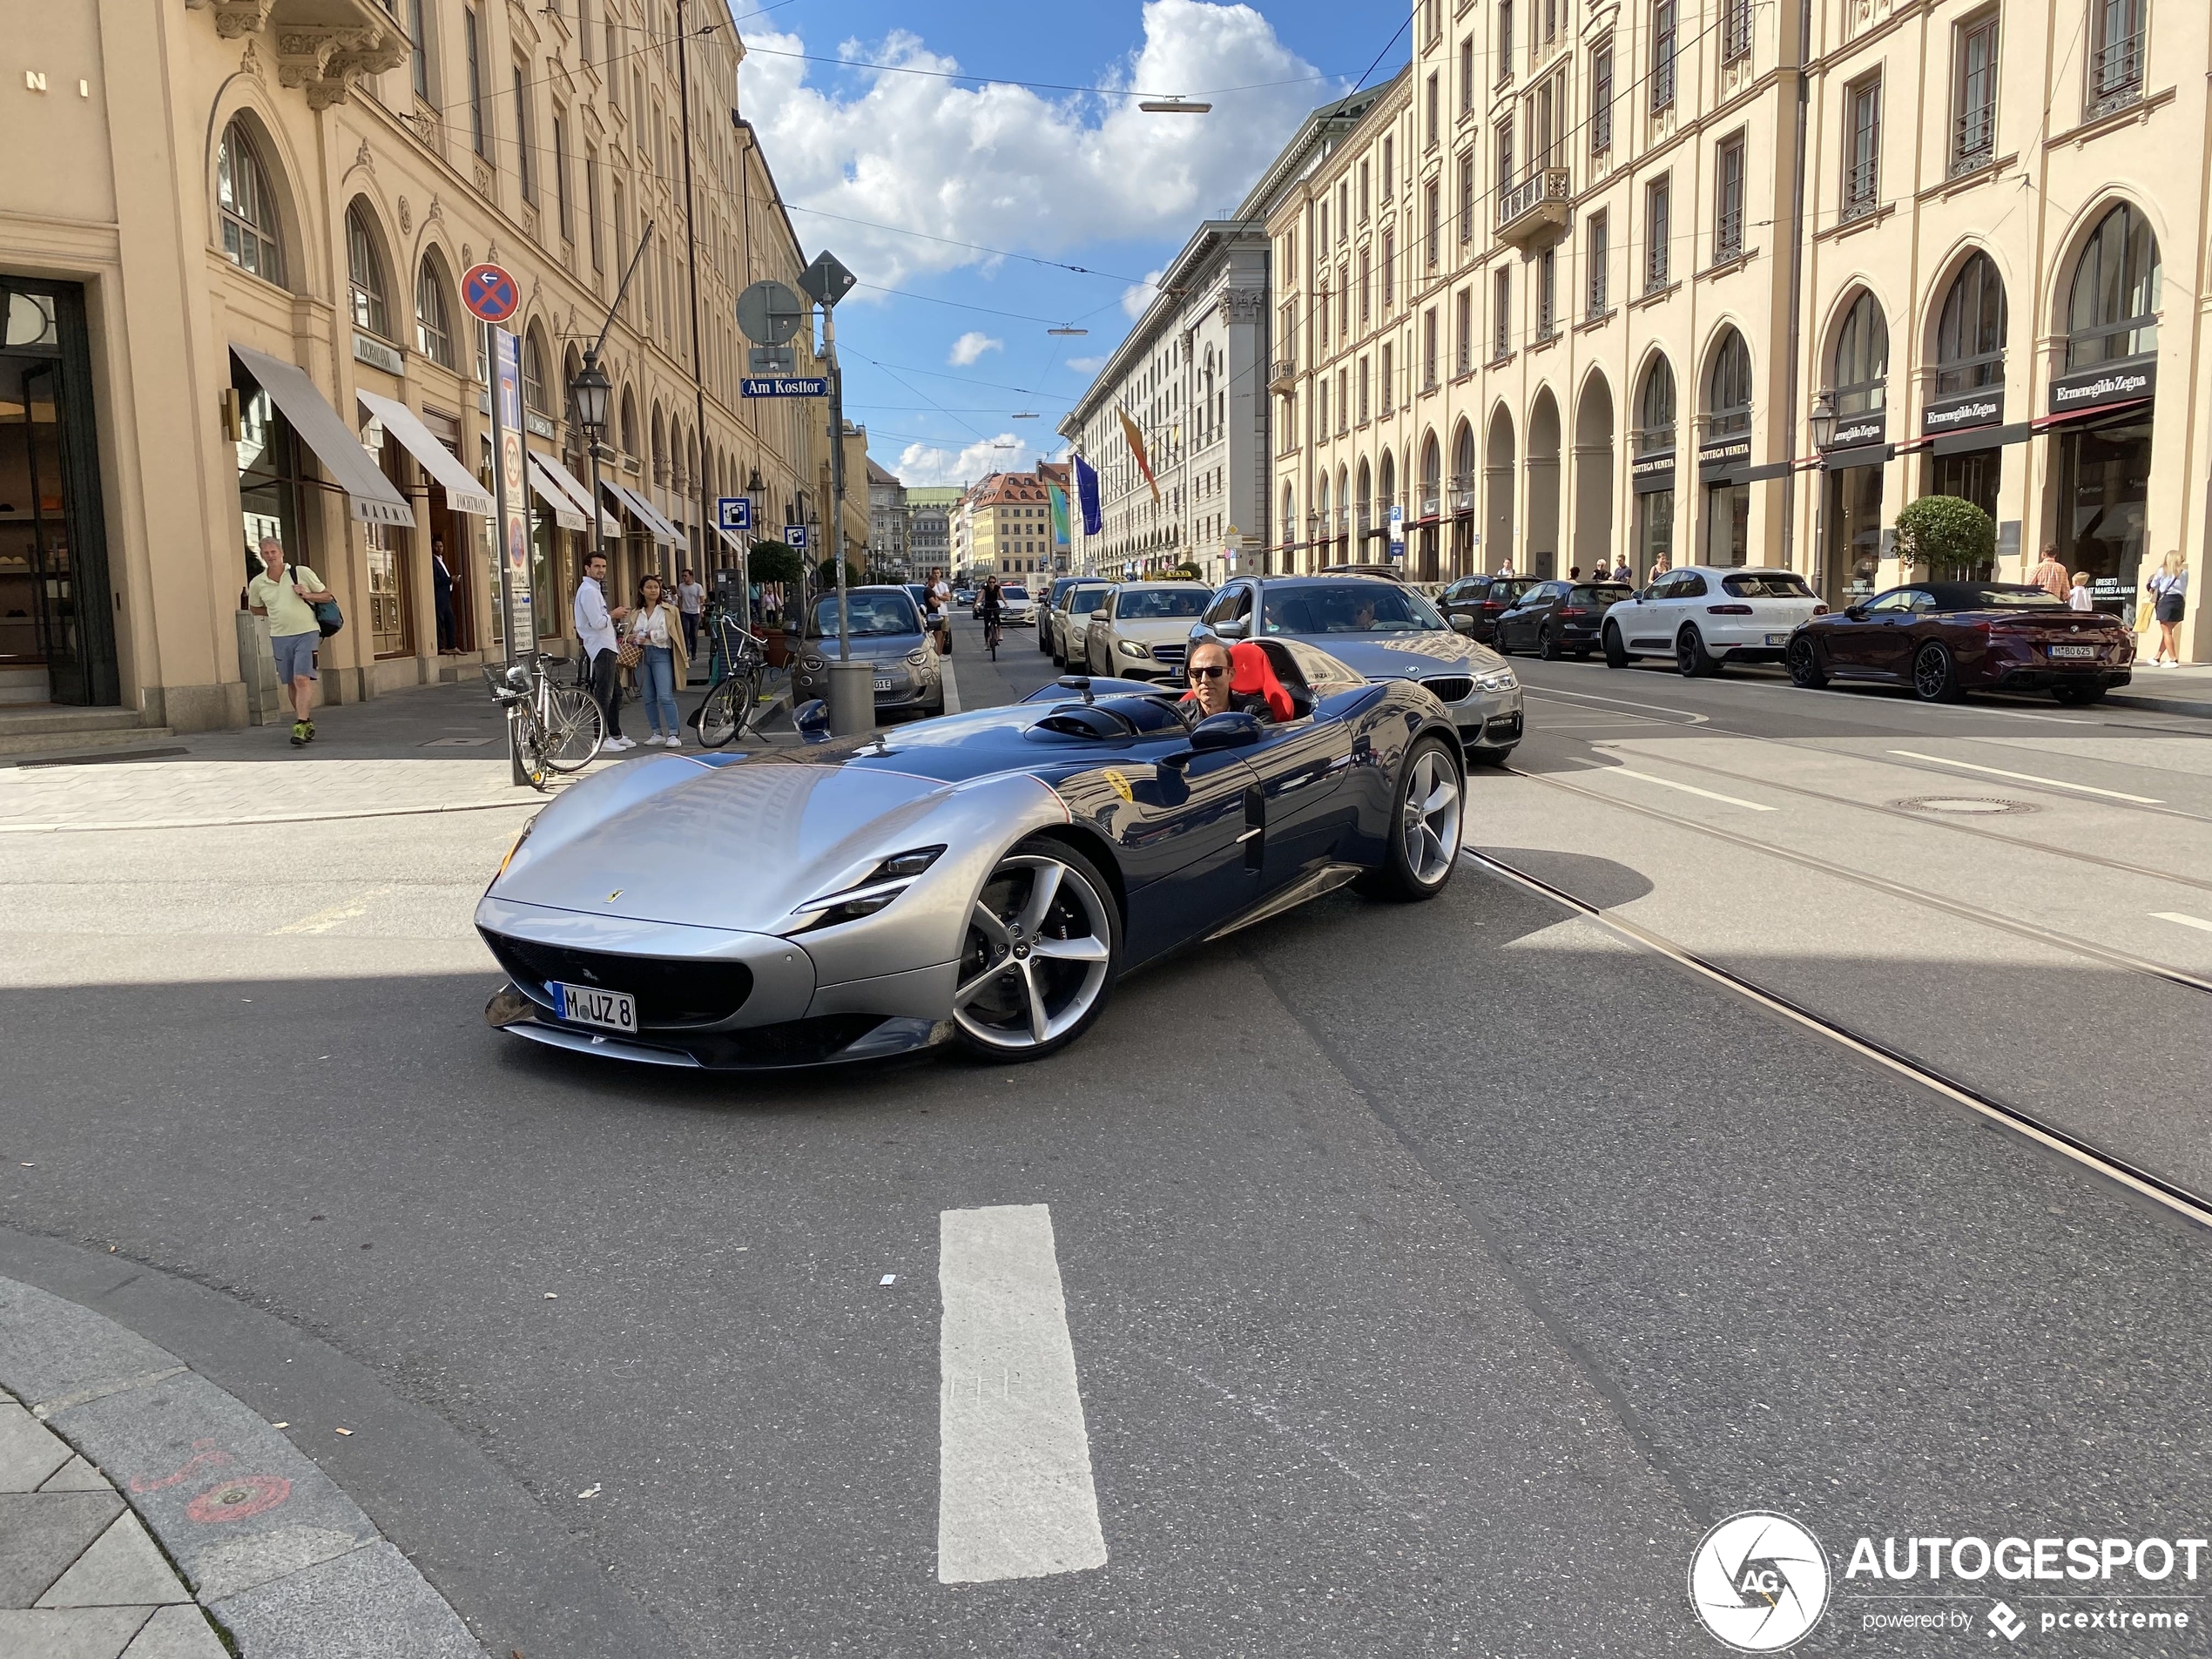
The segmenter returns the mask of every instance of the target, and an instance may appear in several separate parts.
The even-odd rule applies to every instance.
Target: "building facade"
[[[1892,534],[1898,508],[1928,492],[1977,500],[1999,525],[1994,573],[2017,577],[2045,546],[2098,579],[2100,603],[2132,614],[2141,582],[2171,548],[2201,568],[2211,507],[2205,423],[2188,415],[2204,389],[2196,255],[2173,265],[2169,250],[2202,247],[2212,14],[2171,0],[1816,0],[1804,8],[1720,0],[1419,2],[1412,64],[1269,213],[1275,327],[1274,563],[1290,569],[1398,556],[1408,575],[1433,581],[1505,563],[1541,575],[1626,562],[1641,576],[1660,561],[1789,565],[1837,604],[1900,580]],[[2184,626],[2198,658],[2206,644],[2201,613]]]
[[[867,463],[868,508],[870,523],[868,546],[870,566],[875,570],[904,573],[910,565],[909,514],[905,487],[896,476],[870,460]]]
[[[908,516],[908,542],[913,571],[919,576],[934,568],[951,571],[958,569],[953,555],[952,523],[965,491],[956,487],[925,486],[906,490]]]
[[[731,25],[672,31],[664,6],[571,0],[530,10],[462,0],[90,0],[80,5],[14,9],[27,86],[0,106],[0,140],[24,165],[0,189],[0,408],[29,426],[40,476],[0,483],[0,678],[42,678],[41,698],[114,707],[121,718],[189,731],[253,719],[269,688],[239,599],[261,535],[275,534],[338,593],[348,626],[322,647],[324,698],[347,701],[450,674],[500,647],[503,625],[488,523],[489,363],[457,283],[474,263],[495,260],[513,274],[532,537],[526,587],[535,633],[559,647],[588,523],[590,462],[565,389],[604,327],[611,397],[599,509],[624,591],[644,570],[734,564],[738,549],[707,526],[713,496],[752,492],[763,514],[804,515],[823,443],[803,405],[743,401],[734,294],[756,276],[793,280],[805,263],[750,127],[733,118],[741,44]]]
[[[1004,580],[1049,575],[1055,568],[1055,538],[1052,505],[1045,482],[1035,471],[993,473],[968,491],[962,504],[967,528],[967,562],[961,566],[980,578],[995,576]]]

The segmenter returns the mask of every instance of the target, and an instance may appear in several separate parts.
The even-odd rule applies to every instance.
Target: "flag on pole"
[[[1078,454],[1072,459],[1085,536],[1101,535],[1103,528],[1098,475],[1096,470]]]
[[[1150,489],[1154,504],[1160,504],[1161,496],[1148,458],[1141,433],[1126,409],[1116,409],[1124,435],[1141,473]]]

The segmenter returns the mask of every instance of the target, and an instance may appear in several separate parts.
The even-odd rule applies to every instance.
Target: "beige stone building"
[[[0,697],[26,732],[42,703],[112,713],[46,711],[43,729],[134,723],[185,731],[246,722],[266,694],[237,609],[253,542],[272,530],[337,591],[348,626],[323,648],[325,698],[347,701],[460,672],[499,645],[502,623],[487,525],[489,401],[479,335],[456,285],[471,264],[494,259],[515,275],[535,533],[530,600],[537,633],[558,644],[586,532],[589,462],[565,389],[600,329],[647,221],[654,227],[601,357],[613,386],[601,507],[625,590],[643,570],[733,565],[737,547],[707,525],[714,496],[752,493],[758,523],[802,522],[815,503],[827,440],[818,403],[742,400],[734,294],[758,275],[793,280],[805,261],[750,127],[735,118],[740,41],[720,0],[560,0],[529,8],[499,0],[2,0],[12,79],[0,92],[0,144],[16,161],[0,191]],[[453,578],[447,617],[434,548]]]
[[[1409,575],[1433,581],[1501,564],[1554,574],[1621,561],[1787,563],[1836,603],[1898,580],[1892,529],[1904,502],[1934,491],[1978,500],[2000,523],[1998,574],[2017,576],[2046,543],[2099,578],[2101,602],[2131,613],[2141,580],[2176,547],[2201,570],[2212,521],[2202,307],[2212,9],[2188,0],[1827,0],[1763,6],[1748,0],[1416,0],[1412,64],[1272,212],[1277,563],[1293,568],[1390,556],[1395,508]],[[2209,640],[2199,603],[2184,630],[2199,659]]]

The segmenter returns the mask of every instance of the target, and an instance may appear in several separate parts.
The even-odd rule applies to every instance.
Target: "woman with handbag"
[[[676,701],[676,688],[687,681],[688,665],[680,609],[658,575],[647,575],[639,584],[639,606],[631,623],[631,634],[620,658],[623,664],[634,670],[651,732],[644,741],[650,745],[682,748],[681,721]]]
[[[2177,630],[2185,614],[2185,598],[2188,584],[2188,564],[2185,554],[2175,549],[2166,556],[2158,572],[2153,575],[2147,584],[2155,605],[2154,618],[2160,631],[2152,665],[2182,666]]]

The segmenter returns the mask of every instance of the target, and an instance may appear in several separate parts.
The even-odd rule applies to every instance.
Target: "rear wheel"
[[[724,746],[736,736],[752,705],[752,685],[750,676],[742,673],[728,675],[710,691],[701,708],[697,731],[702,746],[711,749]]]
[[[1104,879],[1083,855],[1058,842],[1039,840],[1021,844],[999,861],[976,897],[958,967],[952,1017],[963,1047],[991,1059],[1010,1062],[1038,1059],[1069,1044],[1091,1025],[1106,1005],[1120,962],[1119,919]]]
[[[545,765],[553,772],[566,774],[579,771],[597,753],[603,736],[603,716],[597,705],[586,691],[573,686],[549,687],[548,702],[549,721],[540,738]]]
[[[1537,653],[1541,660],[1556,661],[1560,659],[1561,654],[1554,631],[1548,623],[1540,627],[1537,641]]]
[[[1959,695],[1954,662],[1948,650],[1938,642],[1929,642],[1915,656],[1912,666],[1912,685],[1917,698],[1926,702],[1949,702],[1957,700]]]
[[[1802,636],[1791,641],[1787,651],[1787,667],[1792,684],[1803,689],[1823,689],[1828,682],[1828,678],[1819,663],[1816,648],[1811,639]]]
[[[1490,643],[1493,650],[1501,656],[1512,655],[1505,626],[1501,623],[1494,626]]]
[[[1608,668],[1618,669],[1628,666],[1630,659],[1624,647],[1617,627],[1608,624],[1602,632],[1602,648],[1606,664]]]
[[[1707,651],[1701,635],[1693,625],[1683,630],[1676,641],[1676,659],[1678,671],[1684,678],[1709,677],[1718,671],[1718,664]]]
[[[1448,746],[1433,735],[1418,740],[1408,752],[1400,774],[1396,818],[1389,835],[1386,865],[1366,879],[1362,888],[1376,896],[1407,902],[1433,898],[1448,883],[1460,848],[1463,823],[1463,778]]]

